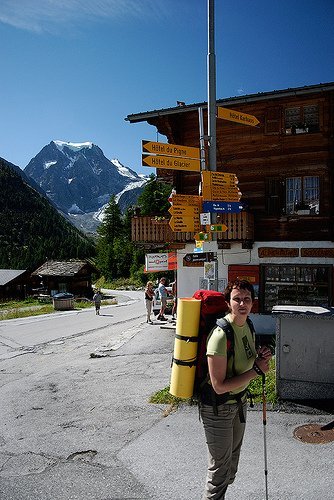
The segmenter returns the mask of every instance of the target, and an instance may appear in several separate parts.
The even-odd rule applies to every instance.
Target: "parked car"
[[[165,314],[170,314],[172,313],[173,301],[173,296],[171,292],[172,291],[172,287],[168,286],[166,287],[168,294],[167,301],[167,305],[165,310]],[[156,298],[156,294],[157,288],[154,293],[153,304],[153,311],[154,315],[158,315],[161,307],[161,302],[159,298]]]

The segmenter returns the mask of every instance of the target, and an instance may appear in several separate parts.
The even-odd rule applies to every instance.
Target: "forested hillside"
[[[94,242],[88,238],[65,219],[53,208],[49,202],[36,191],[26,184],[20,176],[4,161],[0,159],[0,268],[25,269],[33,270],[43,263],[47,259],[89,258],[94,256],[95,252]]]

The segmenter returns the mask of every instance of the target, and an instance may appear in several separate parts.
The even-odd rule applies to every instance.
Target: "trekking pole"
[[[268,474],[267,457],[267,452],[266,431],[266,425],[267,421],[266,414],[266,385],[265,374],[262,374],[262,398],[263,420],[263,426],[264,448],[264,464],[265,484],[266,500],[268,500],[268,485],[267,478]]]

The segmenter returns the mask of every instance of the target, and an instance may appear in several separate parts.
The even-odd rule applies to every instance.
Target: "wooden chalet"
[[[54,295],[60,292],[66,292],[71,293],[76,297],[82,297],[91,298],[93,294],[92,285],[92,274],[98,274],[98,270],[89,262],[85,260],[80,260],[72,259],[67,261],[54,261],[50,260],[46,262],[32,273],[32,276],[35,280],[35,285],[42,287],[48,295]]]
[[[31,290],[31,285],[29,272],[27,270],[5,269],[0,269],[0,301],[11,300],[20,300],[25,299],[27,295]]]
[[[334,223],[333,216],[334,135],[334,82],[315,85],[254,94],[217,100],[217,105],[254,116],[260,121],[256,127],[217,118],[217,171],[235,173],[238,177],[244,210],[239,214],[224,214],[218,219],[229,227],[227,232],[218,234],[218,269],[222,286],[230,279],[237,276],[248,277],[260,292],[259,312],[269,312],[274,304],[333,305]],[[168,143],[196,147],[200,147],[199,120],[199,108],[203,109],[205,128],[207,121],[207,102],[128,115],[127,120],[132,123],[145,121],[155,127],[158,133],[166,137]],[[179,248],[178,271],[182,271],[185,254],[193,252],[193,233],[172,233],[167,223],[158,225],[153,218],[143,218],[133,217],[133,241],[145,246],[157,247],[162,243]],[[173,186],[177,193],[198,194],[200,173],[161,169],[157,169],[158,177]],[[178,283],[180,293],[189,296],[201,283],[201,275],[194,267],[192,275],[187,275],[186,284]]]

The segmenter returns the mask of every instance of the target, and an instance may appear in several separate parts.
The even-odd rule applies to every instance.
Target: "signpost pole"
[[[216,164],[216,69],[215,46],[215,31],[214,8],[214,0],[208,0],[208,128],[209,144],[208,142],[209,150],[209,161],[208,170],[213,171],[217,171]],[[215,282],[214,287],[216,291],[218,288],[218,259],[215,268]],[[215,224],[217,219],[216,214],[212,214],[212,218],[211,222]],[[213,238],[217,242],[217,237],[214,233]]]
[[[200,166],[201,171],[206,170],[205,146],[204,122],[203,121],[203,109],[204,108],[200,107],[198,108],[199,122],[200,143],[200,156],[201,168]]]
[[[215,49],[214,11],[214,0],[208,0],[208,125],[209,147],[209,170],[216,171],[216,72]]]

